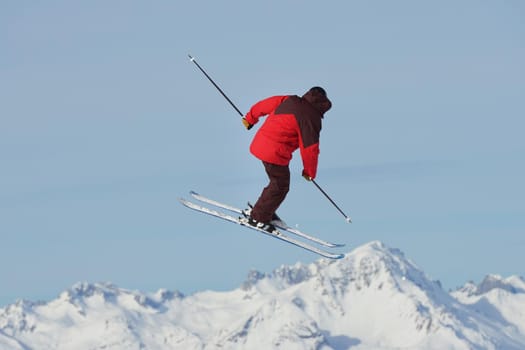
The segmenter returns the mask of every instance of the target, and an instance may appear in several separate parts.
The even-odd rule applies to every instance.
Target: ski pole
[[[312,179],[313,184],[317,187],[320,191],[332,204],[345,218],[348,223],[352,223],[351,218],[346,215],[332,199],[317,183],[316,181]]]
[[[223,91],[214,81],[206,72],[197,62],[194,57],[188,54],[190,61],[194,63],[198,68],[207,78],[215,87],[230,104],[239,114],[243,118],[243,114],[227,96]]]

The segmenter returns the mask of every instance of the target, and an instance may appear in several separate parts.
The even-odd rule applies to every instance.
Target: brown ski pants
[[[269,223],[272,219],[276,211],[285,198],[289,190],[290,182],[290,171],[288,166],[277,165],[262,161],[270,181],[268,185],[263,190],[259,198],[253,208],[250,216],[255,220],[265,223]]]

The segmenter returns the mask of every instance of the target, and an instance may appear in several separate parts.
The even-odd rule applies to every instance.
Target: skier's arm
[[[316,121],[302,118],[298,119],[299,135],[299,142],[300,152],[303,163],[303,175],[306,179],[311,180],[315,179],[317,171],[319,152],[320,154],[319,144],[320,132],[322,127],[320,120]]]
[[[316,178],[317,169],[318,163],[318,157],[320,152],[319,147],[319,143],[317,143],[305,148],[301,148],[301,155],[303,163],[304,168],[302,174],[307,180],[312,180]]]
[[[289,96],[273,96],[260,101],[253,105],[249,111],[244,118],[249,125],[254,125],[258,122],[260,117],[270,114],[280,104]]]

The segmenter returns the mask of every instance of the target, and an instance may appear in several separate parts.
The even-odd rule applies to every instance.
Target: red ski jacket
[[[309,176],[313,179],[316,177],[319,152],[319,138],[322,125],[323,114],[332,106],[326,95],[320,96],[311,90],[302,97],[293,95],[289,96],[273,96],[256,103],[245,116],[246,120],[253,125],[257,123],[260,117],[268,115],[265,121],[256,134],[250,146],[251,153],[259,159],[266,162],[279,165],[288,165],[292,157],[292,153],[299,148],[304,167],[303,174]]]

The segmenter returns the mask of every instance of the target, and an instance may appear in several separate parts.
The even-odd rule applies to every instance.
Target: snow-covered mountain
[[[451,293],[444,291],[438,282],[432,281],[398,250],[389,248],[380,242],[372,242],[350,252],[344,259],[333,261],[322,259],[308,265],[281,266],[269,274],[252,270],[240,288],[226,292],[206,291],[187,296],[180,293],[163,290],[149,294],[122,289],[110,284],[77,284],[52,301],[45,303],[18,302],[0,310],[0,350],[21,349],[226,349],[505,349],[525,349],[525,281],[519,277],[503,278],[491,275],[478,285],[470,283]]]

